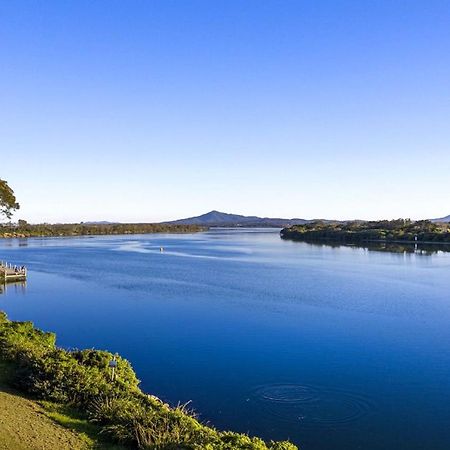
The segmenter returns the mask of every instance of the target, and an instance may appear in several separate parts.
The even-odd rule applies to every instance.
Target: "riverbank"
[[[105,442],[100,433],[100,428],[84,419],[71,410],[55,403],[45,402],[39,402],[29,398],[12,387],[14,366],[10,363],[0,360],[0,450],[88,450],[92,449],[115,450],[125,450],[125,447]]]
[[[345,222],[325,222],[319,221],[301,225],[297,225],[281,230],[280,235],[282,239],[287,239],[299,241],[321,243],[361,244],[368,243],[417,244],[450,244],[450,225],[445,223],[435,223],[428,221],[412,221],[408,219],[399,219],[390,221],[373,221],[365,222],[361,221]]]
[[[14,322],[7,319],[5,313],[0,313],[0,361],[8,367],[10,384],[20,392],[30,395],[37,400],[54,402],[62,408],[70,406],[86,424],[92,423],[99,427],[101,435],[107,437],[111,442],[142,449],[183,449],[198,450],[202,449],[219,450],[245,449],[250,450],[294,450],[298,448],[287,442],[275,442],[265,443],[260,439],[232,432],[223,432],[202,424],[183,406],[173,408],[140,390],[138,380],[129,362],[118,356],[105,351],[91,350],[79,350],[69,351],[56,347],[56,335],[38,330],[29,322]],[[114,361],[115,370],[112,372],[110,361]],[[9,423],[8,428],[14,430],[14,425]]]
[[[145,224],[86,224],[82,223],[78,224],[34,224],[20,223],[16,225],[10,224],[0,225],[0,238],[17,238],[40,237],[49,237],[110,235],[167,233],[192,233],[205,231],[209,228],[195,225]]]

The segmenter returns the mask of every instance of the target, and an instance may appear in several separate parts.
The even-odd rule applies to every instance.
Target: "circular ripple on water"
[[[257,387],[253,392],[251,399],[258,404],[259,408],[267,414],[273,417],[286,422],[301,424],[308,427],[330,427],[345,426],[361,419],[373,410],[373,403],[363,395],[346,390],[308,385],[290,384],[271,384]]]

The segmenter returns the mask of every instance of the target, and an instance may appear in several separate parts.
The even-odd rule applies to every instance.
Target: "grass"
[[[101,428],[98,426],[90,422],[77,410],[69,406],[47,401],[41,401],[40,403],[43,407],[47,416],[60,425],[77,433],[85,439],[90,448],[106,450],[124,450],[126,447],[109,442],[101,433]]]
[[[101,435],[99,427],[89,422],[79,412],[67,406],[52,402],[34,400],[16,391],[11,386],[13,368],[11,363],[0,361],[0,450],[7,450],[88,450],[92,449],[111,450],[124,450],[125,447],[110,443]]]

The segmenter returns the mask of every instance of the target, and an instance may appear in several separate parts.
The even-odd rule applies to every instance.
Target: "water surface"
[[[145,389],[174,404],[190,400],[202,419],[217,426],[259,435],[267,439],[290,439],[308,450],[390,449],[395,448],[448,450],[450,439],[450,254],[438,251],[377,251],[348,247],[334,247],[282,241],[277,230],[216,230],[196,234],[52,238],[0,241],[0,258],[30,268],[27,286],[10,285],[0,298],[0,307],[14,320],[32,320],[38,327],[56,332],[60,346],[106,348],[130,359]]]

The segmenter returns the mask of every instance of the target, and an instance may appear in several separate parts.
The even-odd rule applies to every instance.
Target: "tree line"
[[[0,238],[15,237],[73,236],[98,235],[141,234],[166,232],[167,233],[179,233],[196,232],[205,230],[208,228],[194,225],[178,225],[146,223],[135,223],[129,224],[117,223],[105,224],[85,223],[63,224],[30,224],[23,220],[19,220],[17,224],[8,223],[0,224]],[[20,208],[19,204],[12,189],[5,180],[0,179],[0,218],[11,219],[13,213]]]
[[[435,223],[428,220],[413,221],[409,219],[398,219],[394,220],[366,221],[331,222],[317,221],[285,228],[280,233],[282,238],[287,239],[305,241],[329,241],[354,244],[366,242],[390,242],[394,241],[409,242],[419,242],[446,243],[450,242],[450,224],[446,223]]]
[[[72,236],[103,235],[137,234],[160,233],[186,233],[203,231],[207,228],[193,225],[177,225],[163,224],[141,223],[124,224],[120,223],[114,224],[89,224],[85,223],[71,224],[30,224],[20,219],[18,224],[6,224],[0,225],[0,237],[41,237]]]

